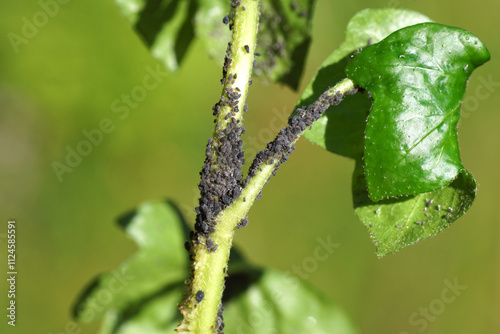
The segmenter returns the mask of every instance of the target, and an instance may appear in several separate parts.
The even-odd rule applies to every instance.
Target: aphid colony
[[[230,112],[226,112],[224,119],[227,125],[223,129],[220,124],[215,124],[218,131],[215,138],[209,139],[205,153],[206,157],[204,165],[200,173],[201,179],[199,186],[200,194],[199,206],[195,208],[196,218],[195,229],[199,236],[204,237],[207,250],[214,253],[217,249],[217,245],[208,236],[215,231],[216,224],[215,217],[225,208],[240,196],[242,187],[242,177],[241,170],[245,161],[242,149],[243,143],[240,136],[244,133],[244,127],[240,125],[240,121],[236,116],[240,112],[238,104],[241,96],[240,89],[233,86],[238,73],[230,73],[232,61],[231,56],[231,44],[229,43],[226,51],[221,82],[224,86],[223,93],[220,100],[212,108],[214,116],[218,116],[223,108],[230,107]],[[200,238],[193,238],[194,241]]]
[[[221,331],[224,329],[225,325],[223,321],[223,317],[224,307],[220,302],[218,312],[216,325],[218,334],[225,334]]]
[[[258,153],[249,170],[247,179],[243,180],[241,170],[245,162],[241,137],[245,130],[240,121],[239,112],[243,112],[239,106],[241,95],[240,88],[234,86],[238,73],[231,73],[231,43],[229,43],[226,51],[221,82],[224,86],[221,98],[212,108],[213,114],[216,118],[216,135],[208,140],[205,155],[205,162],[200,173],[201,179],[199,186],[200,192],[199,204],[195,209],[196,215],[195,232],[191,232],[191,242],[186,242],[185,246],[190,254],[191,263],[194,257],[192,245],[203,244],[209,252],[216,252],[218,245],[210,238],[210,234],[215,232],[217,223],[215,219],[219,213],[240,197],[242,190],[250,178],[254,176],[263,164],[275,164],[274,176],[281,163],[285,162],[294,149],[293,145],[303,131],[319,118],[330,105],[336,105],[340,103],[343,97],[343,93],[326,91],[315,103],[305,108],[298,108],[295,116],[290,119],[287,127],[283,128],[274,140],[268,144],[266,149]],[[191,277],[186,283],[189,288],[186,296],[192,296],[195,306],[204,300],[205,294],[201,289],[193,294],[190,281],[195,273],[191,267]],[[221,334],[224,327],[222,313],[225,308],[220,304],[214,331]],[[188,300],[178,307],[184,315],[188,311]],[[249,222],[246,217],[237,225],[237,229],[245,227]],[[241,1],[232,0],[233,8],[239,6]],[[224,24],[230,23],[230,19],[227,15],[223,20]],[[250,53],[250,46],[244,45],[245,52]],[[358,89],[353,89],[345,94],[354,94]],[[249,108],[245,103],[242,108],[245,112]],[[220,116],[224,107],[224,117]],[[256,57],[261,53],[255,53]],[[261,196],[260,192],[257,199]]]
[[[244,183],[245,185],[249,179],[257,174],[263,164],[276,164],[272,174],[275,175],[280,165],[285,162],[294,150],[294,143],[298,138],[301,133],[311,126],[314,121],[318,120],[325,111],[332,105],[337,105],[341,102],[344,95],[339,91],[332,93],[329,89],[322,94],[315,103],[304,108],[298,108],[295,115],[288,120],[288,126],[282,129],[274,140],[267,145],[266,149],[258,152],[249,170],[248,176]],[[358,89],[352,89],[344,94],[351,95],[356,93]]]

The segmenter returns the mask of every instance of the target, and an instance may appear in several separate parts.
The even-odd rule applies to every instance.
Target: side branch
[[[272,175],[275,175],[281,164],[287,161],[290,154],[294,151],[296,142],[307,128],[311,126],[314,121],[318,120],[325,111],[332,105],[338,105],[342,100],[345,95],[350,95],[355,94],[358,90],[357,86],[351,79],[345,79],[326,91],[319,97],[317,101],[305,108],[298,108],[295,115],[289,119],[288,126],[282,129],[277,136],[272,142],[268,143],[266,149],[259,152],[253,162],[249,170],[247,179],[244,182],[244,188],[239,199],[237,200],[221,213],[222,217],[239,222],[234,228],[243,227],[247,222],[246,216],[254,201],[260,198],[262,189]]]

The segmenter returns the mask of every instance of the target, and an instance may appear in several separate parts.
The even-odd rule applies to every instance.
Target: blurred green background
[[[64,328],[71,319],[70,308],[83,286],[98,273],[111,269],[135,252],[135,246],[114,224],[115,217],[145,201],[162,197],[174,199],[192,221],[197,195],[197,185],[207,139],[212,131],[211,108],[220,94],[220,62],[209,59],[199,41],[191,47],[180,71],[169,76],[122,120],[111,109],[112,103],[141,83],[149,68],[156,68],[157,64],[111,0],[87,2],[71,0],[16,52],[7,37],[11,31],[20,35],[24,17],[31,19],[41,8],[37,1],[3,2],[0,14],[0,223],[0,271],[6,272],[6,223],[8,219],[17,219],[18,274],[17,289],[17,325],[15,330],[6,324],[7,286],[4,278],[0,283],[2,314],[0,332],[50,334],[71,333]],[[296,152],[267,187],[251,212],[249,226],[237,234],[236,243],[253,263],[287,271],[312,255],[320,237],[328,237],[341,246],[306,279],[336,300],[348,311],[363,333],[415,333],[423,327],[410,324],[410,316],[440,299],[447,279],[468,287],[430,321],[424,333],[500,333],[500,209],[499,201],[500,93],[500,73],[498,33],[500,5],[498,1],[433,0],[335,1],[319,0],[314,19],[314,34],[301,89],[326,56],[342,42],[346,25],[351,16],[364,8],[399,7],[418,10],[438,22],[467,29],[480,38],[491,51],[492,60],[472,74],[467,93],[469,104],[464,109],[459,131],[462,159],[479,183],[478,198],[468,213],[443,233],[382,259],[376,259],[374,247],[366,230],[353,214],[350,190],[353,161],[326,152],[303,139],[298,145]],[[250,109],[246,116],[247,148],[254,151],[263,147],[292,110],[299,95],[283,86],[253,80],[248,101]],[[51,166],[54,161],[64,162],[67,146],[75,149],[84,136],[82,131],[96,129],[103,118],[109,118],[115,127],[72,172],[63,174],[61,183]],[[74,333],[94,333],[99,324],[80,325]]]

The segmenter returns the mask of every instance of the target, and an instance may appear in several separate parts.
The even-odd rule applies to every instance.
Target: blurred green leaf
[[[292,275],[274,270],[255,270],[239,274],[230,278],[227,288],[230,298],[225,302],[226,308],[224,315],[225,323],[225,331],[229,333],[268,334],[274,333],[283,334],[293,333],[298,334],[307,334],[311,333],[320,334],[352,334],[357,333],[347,316],[337,305],[303,281]],[[240,293],[230,291],[234,286],[239,288],[243,285],[245,289]]]
[[[150,50],[153,56],[162,62],[168,71],[176,71],[190,44],[194,37],[194,29],[192,21],[196,11],[197,1],[183,0],[115,0],[118,6]]]
[[[113,310],[108,311],[101,327],[100,334],[158,334],[173,333],[181,318],[180,312],[178,311],[177,306],[182,300],[181,295],[184,290],[184,284],[178,284],[161,292],[151,298],[146,299],[141,303],[137,305],[132,305],[128,308],[120,312]]]
[[[230,1],[224,0],[199,0],[199,7],[195,17],[195,28],[197,37],[201,40],[210,56],[214,58],[217,62],[221,64],[225,54],[228,42],[231,40],[231,32],[226,24],[223,23],[223,18],[228,15],[231,8]]]
[[[394,196],[418,194],[439,189],[453,181],[463,168],[460,158],[456,130],[467,81],[473,70],[488,60],[490,56],[488,51],[479,39],[465,30],[432,23],[424,23],[402,29],[392,34],[379,43],[366,47],[350,62],[346,69],[347,76],[370,92],[374,100],[366,126],[364,155],[366,179],[370,198],[375,201]]]
[[[413,196],[405,196],[394,199],[389,199],[373,202],[368,195],[362,163],[358,160],[353,177],[353,198],[355,213],[362,222],[368,229],[377,248],[377,255],[382,256],[395,252],[424,238],[437,234],[463,215],[470,207],[475,199],[476,191],[476,183],[472,175],[465,170],[461,170],[456,179],[448,185],[438,190]]]
[[[345,42],[329,56],[322,64],[304,91],[296,107],[312,104],[328,87],[332,86],[345,77],[345,68],[350,59],[350,55],[357,50],[371,43],[376,43],[395,31],[409,25],[430,21],[427,17],[413,11],[397,9],[366,9],[356,14],[348,23]],[[329,108],[319,120],[313,124],[311,129],[305,132],[306,138],[331,152],[356,159],[360,158],[363,153],[363,144],[366,119],[371,103],[369,99],[363,95],[358,94],[347,97],[340,105],[333,108]]]
[[[183,244],[186,237],[186,224],[175,206],[168,202],[154,202],[141,205],[138,210],[121,218],[120,223],[141,249],[136,255],[113,271],[99,276],[81,296],[75,308],[75,316],[79,322],[89,322],[105,315],[100,334],[138,334],[147,333],[156,334],[172,332],[181,318],[176,305],[181,302],[181,295],[184,291],[184,281],[189,274],[187,254]],[[246,333],[328,333],[351,334],[356,332],[341,309],[328,299],[294,276],[276,271],[257,269],[248,264],[237,250],[233,249],[230,258],[229,277],[226,283],[223,302],[226,307],[225,317],[226,331],[231,332],[240,332],[243,325]]]
[[[75,307],[75,317],[78,321],[86,323],[96,320],[105,314],[108,310],[121,311],[133,305],[137,305],[150,298],[166,287],[183,281],[187,277],[189,259],[183,245],[187,237],[182,227],[186,225],[182,216],[174,204],[167,202],[153,202],[143,204],[135,211],[120,219],[119,223],[140,248],[135,255],[112,271],[98,276],[87,288],[79,299]]]
[[[254,74],[270,81],[281,82],[288,85],[294,89],[298,88],[300,78],[302,74],[305,60],[311,39],[311,22],[315,0],[265,0],[261,2],[261,14],[259,24],[259,30],[256,51],[263,55],[256,58],[256,67],[254,70]]]
[[[232,333],[264,334],[268,333],[281,334],[295,333],[299,334],[324,333],[353,334],[357,333],[346,314],[335,304],[315,290],[305,282],[292,275],[273,270],[262,270],[253,268],[241,259],[234,261],[232,252],[231,267],[234,263],[239,270],[231,272],[226,284],[223,302],[225,309],[224,314],[225,332]],[[176,306],[181,300],[180,296],[183,291],[183,285],[177,285],[172,289],[166,289],[140,305],[120,313],[112,311],[108,312],[101,330],[101,334],[136,334],[149,333],[156,334],[171,332],[177,325],[180,319]]]

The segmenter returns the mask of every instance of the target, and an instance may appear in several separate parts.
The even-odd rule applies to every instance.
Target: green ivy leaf
[[[424,23],[402,29],[392,34],[379,43],[367,47],[356,56],[346,69],[347,76],[370,92],[374,100],[366,126],[364,158],[365,158],[365,172],[370,198],[375,201],[394,196],[417,194],[440,189],[454,180],[463,168],[460,160],[456,130],[460,112],[460,108],[468,79],[473,70],[488,60],[490,56],[488,50],[478,38],[465,30],[432,23]]]
[[[327,86],[332,86],[345,77],[345,67],[351,59],[350,55],[359,49],[366,46],[370,43],[377,43],[393,32],[407,26],[430,21],[427,17],[416,12],[399,9],[366,9],[356,14],[348,23],[345,41],[341,46],[332,53],[328,57],[322,64],[302,94],[297,107],[311,104],[325,91]],[[317,144],[331,152],[356,159],[360,158],[363,153],[363,144],[366,119],[371,102],[365,95],[357,94],[353,96],[348,96],[340,105],[333,108],[329,108],[319,120],[313,124],[311,129],[306,131],[304,135],[310,141]]]
[[[176,71],[194,37],[194,29],[192,22],[196,9],[197,1],[185,0],[115,0],[118,6],[148,47],[154,57],[161,61],[169,71]]]
[[[139,246],[139,252],[133,257],[113,271],[99,276],[81,296],[75,308],[75,316],[79,322],[89,322],[105,316],[99,334],[156,334],[172,332],[176,327],[181,317],[177,307],[185,288],[184,281],[189,274],[187,254],[183,244],[187,236],[186,224],[176,207],[170,202],[155,202],[142,204],[138,210],[120,220],[121,224]],[[226,282],[223,302],[225,306],[225,328],[227,332],[240,332],[244,326],[244,333],[278,333],[287,334],[292,332],[297,334],[324,333],[355,334],[353,327],[344,312],[334,303],[292,274],[256,268],[247,263],[241,254],[233,248],[230,255],[229,277]],[[115,273],[123,273],[120,280]]]
[[[305,60],[311,39],[311,22],[315,0],[265,0],[261,2],[261,14],[259,24],[259,30],[256,51],[263,55],[256,58],[256,67],[254,70],[254,74],[268,80],[272,81],[281,82],[288,85],[294,89],[298,88],[300,78],[302,74]]]
[[[175,205],[169,202],[153,202],[141,205],[138,209],[119,220],[119,224],[123,227],[128,235],[139,246],[139,250],[135,255],[112,271],[98,276],[86,289],[76,304],[74,313],[77,320],[86,323],[91,322],[101,317],[109,310],[116,312],[121,311],[133,305],[139,305],[143,300],[154,296],[158,291],[182,281],[187,276],[189,260],[183,245],[186,239],[186,233],[182,228],[186,225],[180,212]]]
[[[303,334],[315,333],[320,334],[352,334],[357,332],[344,312],[335,304],[304,282],[289,274],[273,270],[254,270],[233,277],[228,283],[227,290],[242,286],[242,282],[247,282],[244,293],[231,293],[228,301],[225,302],[226,308],[224,315],[226,322],[225,331],[229,333],[270,334],[286,334],[290,333]]]
[[[230,5],[230,1],[224,0],[199,0],[199,7],[195,17],[195,29],[197,37],[201,40],[209,55],[214,58],[217,62],[221,64],[225,54],[228,42],[231,40],[231,32],[226,24],[223,23],[223,18],[228,15],[231,7]]]
[[[410,196],[406,196],[396,199],[389,199],[373,202],[368,195],[362,162],[358,160],[353,177],[353,197],[355,213],[368,229],[377,248],[377,255],[381,256],[398,251],[402,248],[423,239],[436,234],[446,228],[465,213],[473,203],[476,193],[476,183],[472,175],[465,170],[461,170],[456,179],[448,185],[440,189],[431,192]]]

